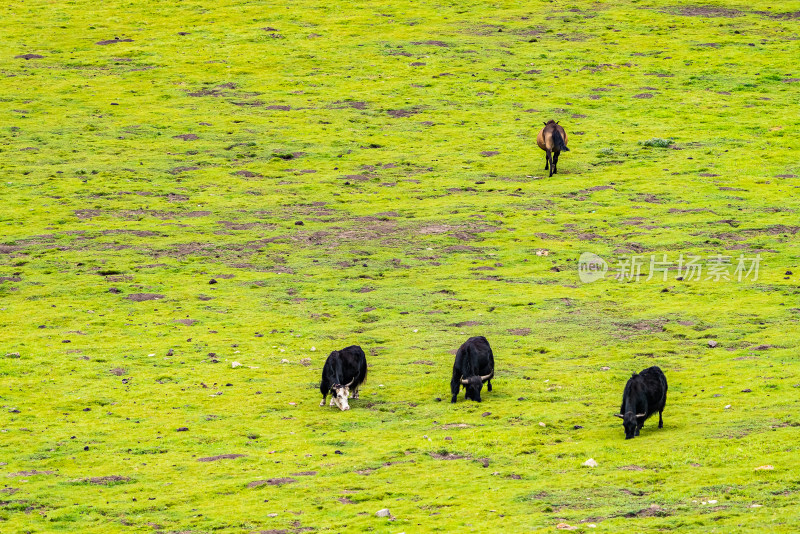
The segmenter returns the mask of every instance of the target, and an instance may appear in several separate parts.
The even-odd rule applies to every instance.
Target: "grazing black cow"
[[[623,419],[623,424],[625,431],[626,439],[631,439],[638,435],[645,421],[656,412],[660,413],[658,428],[663,428],[662,413],[665,407],[667,390],[667,379],[659,367],[653,366],[642,371],[638,374],[634,373],[627,382],[624,390],[620,413],[613,415]]]
[[[324,406],[329,392],[332,396],[329,406],[336,406],[343,410],[349,410],[348,398],[351,385],[353,389],[353,399],[359,399],[358,388],[364,382],[367,372],[367,364],[365,354],[360,346],[354,345],[338,351],[331,352],[326,361],[323,368],[320,389],[323,396],[320,406]]]
[[[460,346],[456,354],[451,381],[452,403],[455,403],[461,386],[465,386],[465,399],[470,399],[481,403],[480,392],[484,382],[488,382],[488,391],[492,391],[491,379],[494,375],[494,360],[492,351],[486,338],[482,336],[477,336],[470,338]]]

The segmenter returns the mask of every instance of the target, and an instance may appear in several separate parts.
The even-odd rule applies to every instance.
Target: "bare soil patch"
[[[697,5],[695,6],[682,6],[674,10],[678,15],[687,16],[694,16],[704,18],[717,18],[721,17],[728,18],[732,18],[744,16],[744,12],[734,9],[725,8],[714,6],[709,6]]]
[[[20,477],[25,476],[46,475],[52,475],[56,473],[53,471],[45,471],[29,470],[27,471],[22,471],[8,474],[7,477]]]
[[[429,41],[417,42],[413,42],[410,44],[417,45],[426,45],[442,47],[446,47],[450,46],[442,41],[434,40],[427,40]]]
[[[526,336],[530,334],[531,330],[530,328],[518,328],[516,329],[509,329],[508,332],[509,334],[521,336]]]
[[[671,515],[668,511],[653,503],[650,507],[642,509],[637,512],[630,512],[624,515],[626,517],[665,517]]]
[[[37,54],[27,53],[28,54],[24,54],[15,56],[15,59],[26,59],[24,60],[37,59],[44,58],[45,56]]]
[[[637,465],[625,465],[627,466],[623,466],[619,467],[620,470],[635,471],[643,471],[646,469],[642,467]]]
[[[115,475],[110,475],[112,476],[95,477],[84,479],[84,482],[88,482],[92,484],[99,485],[112,485],[118,483],[130,482],[130,477]]]
[[[243,454],[223,454],[219,455],[210,457],[198,458],[197,461],[204,462],[210,462],[219,460],[224,459],[233,459],[247,456]]]
[[[420,109],[412,108],[411,109],[407,109],[387,110],[387,114],[394,118],[399,118],[408,117],[420,113]]]
[[[129,295],[124,298],[130,300],[137,302],[162,299],[165,298],[164,295],[148,293],[134,293]]]
[[[465,459],[470,457],[466,455],[462,455],[454,453],[437,453],[433,452],[429,454],[433,458],[439,460],[450,460]]]
[[[265,485],[279,486],[283,485],[297,482],[297,480],[293,478],[287,477],[283,477],[281,478],[277,478],[262,480],[253,481],[246,486],[249,488],[253,488]]]
[[[133,39],[122,39],[117,38],[113,39],[100,41],[95,44],[99,45],[107,45],[124,42],[133,42]]]

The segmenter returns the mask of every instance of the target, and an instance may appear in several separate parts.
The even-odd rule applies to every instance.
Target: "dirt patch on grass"
[[[441,427],[442,429],[463,428],[471,428],[471,425],[464,423],[449,423],[451,424],[446,424]]]
[[[27,53],[29,54],[24,54],[15,56],[14,55],[15,59],[24,59],[28,60],[33,59],[37,59],[44,58],[45,56],[37,54]]]
[[[358,470],[354,471],[355,473],[366,476],[369,475],[377,470],[378,469],[372,468],[364,468],[366,469]]]
[[[625,465],[627,466],[623,466],[619,467],[620,470],[633,471],[643,471],[646,469],[642,467],[637,465]]]
[[[293,476],[313,476],[317,475],[317,471],[304,471],[302,472],[292,473]]]
[[[670,515],[668,511],[653,503],[650,507],[642,509],[637,512],[630,512],[624,515],[624,517],[639,517],[637,518],[646,517],[666,517]]]
[[[526,336],[530,334],[531,330],[530,328],[518,328],[516,329],[509,329],[508,332],[509,334],[521,336]]]
[[[127,370],[123,368],[119,367],[115,368],[114,368],[109,371],[112,375],[118,376],[122,376],[126,374],[127,374]]]
[[[150,231],[136,230],[114,229],[116,230],[105,230],[101,232],[101,235],[131,235],[139,237],[150,237],[159,236],[160,234],[156,232]]]
[[[480,322],[474,321],[464,321],[462,322],[454,323],[449,326],[451,326],[459,328],[463,327],[476,326],[481,324]]]
[[[176,139],[181,139],[186,141],[190,140],[194,140],[198,139],[198,136],[194,134],[183,134],[179,135],[176,135],[172,137]]]
[[[165,298],[164,295],[148,293],[134,293],[129,295],[124,298],[130,300],[137,302],[156,300]]]
[[[399,118],[408,117],[420,113],[420,110],[416,108],[411,108],[409,109],[387,110],[387,114],[394,118]]]
[[[467,459],[470,457],[467,455],[462,455],[455,453],[447,453],[449,452],[437,453],[433,452],[429,454],[433,458],[439,460],[452,460],[463,459]]]
[[[112,476],[94,477],[82,480],[91,484],[100,485],[111,485],[128,482],[131,480],[130,477],[115,475],[110,475]]]
[[[197,461],[202,462],[210,462],[219,460],[224,459],[233,459],[247,456],[243,454],[223,454],[221,455],[209,457],[198,458]]]
[[[127,38],[129,39],[124,39],[114,38],[116,39],[105,40],[97,42],[94,44],[101,45],[107,45],[125,42],[133,42],[133,39]]]
[[[417,42],[413,42],[410,44],[417,45],[425,45],[442,47],[446,47],[450,46],[442,41],[434,40],[427,40],[429,41]]]
[[[744,12],[734,9],[712,6],[696,5],[694,6],[682,6],[670,9],[669,11],[682,16],[692,16],[704,18],[717,18],[721,17],[728,18],[732,18],[744,16]]]
[[[235,175],[236,175],[248,178],[261,178],[264,176],[258,173],[246,170],[241,170],[233,173]]]
[[[197,320],[189,319],[180,319],[173,321],[176,323],[184,324],[185,325],[190,326],[198,322]]]
[[[53,471],[45,471],[29,470],[27,471],[22,471],[8,474],[7,476],[10,477],[35,476],[38,475],[52,475],[56,473]]]
[[[248,488],[252,488],[259,487],[264,485],[281,486],[283,485],[297,482],[297,480],[293,478],[287,477],[279,478],[253,481],[247,485]]]

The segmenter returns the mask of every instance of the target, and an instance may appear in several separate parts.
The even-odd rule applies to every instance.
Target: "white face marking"
[[[349,396],[349,388],[347,387],[332,388],[332,403],[333,403],[342,410],[349,410],[348,398]]]

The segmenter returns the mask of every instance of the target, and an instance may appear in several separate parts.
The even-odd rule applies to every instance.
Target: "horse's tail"
[[[569,150],[565,143],[563,138],[558,130],[559,129],[553,129],[552,138],[553,140],[554,150],[561,151],[569,151]]]

